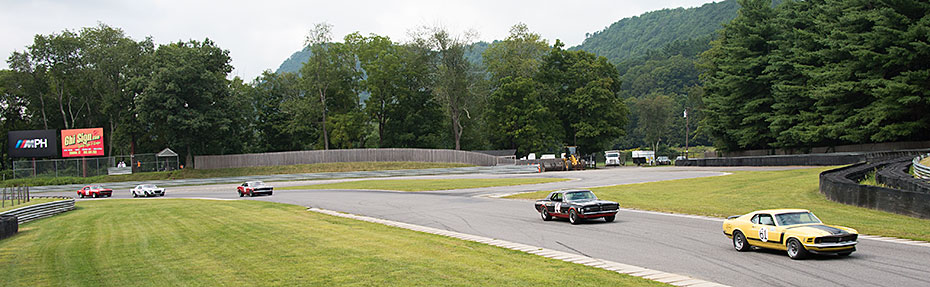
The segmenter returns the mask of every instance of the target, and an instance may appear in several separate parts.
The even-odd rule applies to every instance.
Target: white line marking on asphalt
[[[428,227],[357,215],[316,208],[308,208],[309,211],[340,217],[381,224],[438,235],[462,239],[468,241],[485,243],[491,245],[500,246],[507,249],[516,250],[553,259],[557,259],[567,262],[584,262],[585,265],[648,279],[647,276],[653,276],[660,279],[653,281],[664,282],[672,282],[676,283],[681,282],[694,282],[690,285],[704,284],[701,286],[727,286],[722,284],[702,280],[689,277],[606,260],[528,245],[456,232]],[[528,248],[535,249],[530,251],[523,251]]]

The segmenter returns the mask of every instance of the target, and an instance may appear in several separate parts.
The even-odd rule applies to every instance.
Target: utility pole
[[[686,135],[685,133],[686,149],[685,158],[688,159],[689,157],[689,136],[690,132],[689,125],[689,119],[687,115],[688,111],[687,107],[684,111],[683,115],[686,120]]]

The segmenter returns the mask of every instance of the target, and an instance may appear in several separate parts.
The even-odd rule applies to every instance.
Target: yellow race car
[[[811,211],[800,209],[779,209],[775,210],[761,210],[738,216],[731,216],[723,222],[723,233],[732,240],[734,248],[738,251],[749,251],[754,247],[774,249],[787,251],[790,258],[799,259],[807,257],[810,253],[819,254],[833,254],[841,256],[847,256],[856,250],[858,233],[855,229],[839,226],[824,225]]]

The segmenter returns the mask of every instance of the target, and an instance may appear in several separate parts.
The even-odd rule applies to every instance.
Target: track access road
[[[861,239],[857,251],[848,257],[820,257],[798,261],[789,259],[784,252],[772,251],[736,252],[729,241],[722,233],[720,220],[622,209],[614,223],[597,220],[578,225],[571,225],[566,221],[542,221],[530,201],[489,198],[484,196],[524,191],[608,185],[667,179],[722,175],[731,168],[619,168],[604,170],[580,172],[546,173],[536,176],[573,178],[577,180],[556,183],[510,187],[429,192],[398,192],[362,190],[299,190],[277,191],[272,195],[245,199],[279,202],[352,213],[527,244],[629,264],[734,286],[930,286],[930,247]],[[175,188],[167,197],[197,197],[239,199],[231,185]],[[114,197],[123,197],[118,191]],[[465,175],[451,177],[471,177]]]

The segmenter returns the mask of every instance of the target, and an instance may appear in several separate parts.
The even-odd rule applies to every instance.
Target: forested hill
[[[303,65],[310,57],[310,51],[309,47],[305,47],[305,48],[293,53],[290,57],[283,62],[282,63],[275,72],[276,73],[290,72],[297,73]]]
[[[297,73],[303,65],[310,57],[311,53],[309,48],[307,47],[299,51],[295,52],[279,66],[275,73],[292,72]],[[473,43],[466,53],[465,57],[474,64],[481,63],[481,55],[490,44],[484,41]]]
[[[722,28],[722,24],[735,18],[740,7],[736,0],[728,0],[720,2],[706,4],[700,7],[690,8],[665,9],[646,13],[639,16],[623,19],[612,24],[603,30],[587,35],[586,39],[581,45],[571,48],[591,52],[609,59],[612,63],[617,64],[626,60],[642,56],[651,50],[662,48],[670,42],[687,40],[707,36]]]

